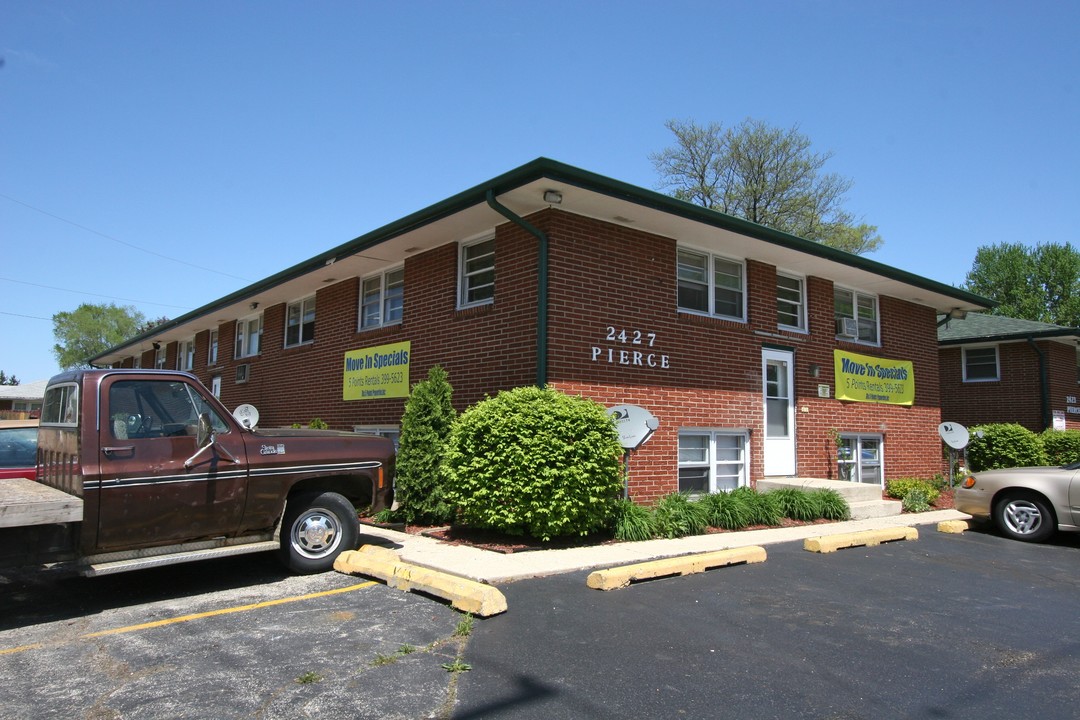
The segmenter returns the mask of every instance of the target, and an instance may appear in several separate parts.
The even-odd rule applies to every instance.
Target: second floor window
[[[680,249],[677,255],[677,301],[679,309],[741,320],[745,319],[745,274],[742,262],[721,257]]]
[[[315,296],[288,305],[286,316],[285,346],[288,347],[313,342],[315,330]]]
[[[879,344],[878,306],[876,297],[855,291],[841,288],[834,288],[834,313],[837,325],[837,336],[868,344]]]
[[[155,363],[154,365],[155,369],[166,369],[166,349],[164,345],[161,345],[155,349]]]
[[[806,308],[803,278],[777,274],[777,303],[778,325],[784,327],[806,330]]]
[[[194,365],[195,344],[193,340],[181,341],[178,346],[177,361],[177,369],[183,371],[189,371],[193,369]]]
[[[217,363],[218,355],[218,330],[211,330],[209,334],[208,365],[212,366]]]
[[[238,321],[236,330],[235,357],[240,358],[253,356],[259,354],[262,325],[262,317],[258,316]]]
[[[403,311],[404,272],[403,267],[363,280],[361,295],[360,326],[362,330],[401,322]]]
[[[488,303],[494,301],[495,265],[495,242],[493,238],[478,243],[462,246],[461,251],[459,281],[460,285],[459,306],[464,307]]]

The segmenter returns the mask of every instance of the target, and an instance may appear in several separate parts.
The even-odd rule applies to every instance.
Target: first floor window
[[[687,430],[679,433],[679,461],[678,465],[679,491],[695,494],[701,494],[722,491],[729,491],[748,484],[748,472],[746,459],[747,433],[740,431]]]
[[[841,288],[834,288],[834,314],[837,321],[837,334],[843,336],[847,332],[841,332],[844,328],[844,319],[855,324],[855,333],[847,336],[857,341],[877,345],[879,341],[878,305],[876,297],[855,291]]]
[[[260,343],[262,324],[262,317],[258,316],[238,321],[236,331],[235,357],[240,358],[258,355],[260,351]]]
[[[396,450],[399,444],[400,430],[399,426],[369,426],[357,425],[352,428],[354,432],[362,434],[376,435],[382,437],[386,437],[392,440]]]
[[[999,379],[998,355],[996,346],[976,348],[963,348],[963,382],[995,381]]]
[[[711,314],[717,316],[742,320],[745,316],[744,301],[745,297],[744,270],[742,262],[721,257],[680,249],[677,254],[677,303],[679,309]]]
[[[163,345],[159,345],[155,350],[155,363],[154,365],[155,369],[166,369],[166,347]]]
[[[287,305],[285,339],[285,347],[293,346],[313,342],[315,330],[315,308],[316,304],[315,296]]]
[[[494,298],[495,268],[495,242],[493,238],[478,243],[462,246],[460,262],[460,290],[459,305],[463,307],[493,302]]]
[[[880,435],[841,434],[837,450],[838,479],[846,481],[883,485],[882,439]]]
[[[402,322],[403,306],[404,272],[403,267],[363,280],[361,296],[360,324],[361,330]]]
[[[183,371],[189,371],[193,369],[194,365],[194,361],[195,345],[194,340],[187,340],[179,343],[177,358],[177,369]]]

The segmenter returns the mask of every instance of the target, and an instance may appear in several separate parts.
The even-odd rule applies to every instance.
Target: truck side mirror
[[[197,448],[203,448],[209,445],[213,440],[213,429],[209,413],[203,412],[198,416],[197,433]]]

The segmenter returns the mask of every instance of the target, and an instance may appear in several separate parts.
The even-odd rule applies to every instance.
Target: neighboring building
[[[36,418],[40,412],[47,380],[41,380],[18,385],[0,385],[0,419],[17,419]]]
[[[539,159],[177,318],[96,357],[94,364],[190,369],[231,407],[245,401],[256,404],[266,427],[323,418],[331,427],[396,433],[409,387],[437,363],[447,370],[459,410],[503,389],[539,383],[605,403],[642,405],[660,420],[659,430],[632,457],[631,493],[643,501],[677,490],[724,490],[771,476],[841,477],[881,484],[885,478],[940,472],[937,314],[986,309],[989,301],[961,290],[878,263],[546,159]]]
[[[1078,380],[1080,329],[979,313],[968,313],[964,319],[940,318],[939,333],[942,419],[970,426],[989,423],[1018,423],[1037,433],[1049,428],[1080,429],[1080,391]]]

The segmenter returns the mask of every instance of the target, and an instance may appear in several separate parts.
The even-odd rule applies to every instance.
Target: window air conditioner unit
[[[249,375],[250,364],[241,364],[236,366],[235,383],[242,383],[247,382]]]
[[[838,336],[854,338],[858,338],[858,324],[857,320],[853,318],[842,317],[836,319],[836,331]]]

